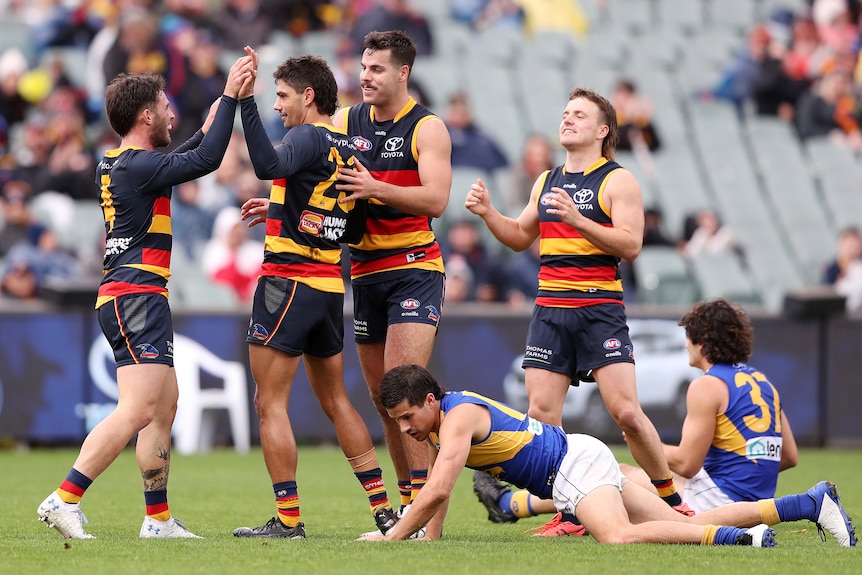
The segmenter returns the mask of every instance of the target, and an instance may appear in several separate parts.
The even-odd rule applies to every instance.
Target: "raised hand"
[[[470,211],[478,216],[483,217],[488,214],[492,207],[490,199],[490,194],[483,180],[480,178],[472,185],[465,199],[465,207]]]
[[[225,88],[224,94],[233,98],[238,98],[239,92],[243,85],[249,78],[253,79],[256,74],[256,70],[255,63],[252,57],[247,55],[239,58],[233,65],[229,71]]]
[[[239,90],[238,95],[238,99],[242,99],[247,97],[253,95],[255,83],[259,66],[259,57],[256,51],[249,46],[245,46],[244,49],[248,57],[251,58],[252,71],[253,71],[252,75],[245,80]]]
[[[250,218],[254,218],[248,222],[248,227],[252,227],[255,225],[265,222],[270,201],[265,198],[251,198],[244,203],[241,207],[241,221],[245,221]]]

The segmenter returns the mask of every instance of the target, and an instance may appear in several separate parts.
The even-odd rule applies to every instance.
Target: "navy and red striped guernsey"
[[[615,170],[622,169],[618,163],[602,158],[583,172],[567,173],[564,166],[558,166],[539,177],[544,179],[538,201],[541,265],[539,275],[539,293],[535,304],[547,307],[575,308],[608,303],[623,303],[623,289],[618,267],[621,258],[604,253],[585,238],[575,229],[561,221],[559,216],[547,214],[546,194],[555,187],[564,189],[573,199],[582,215],[604,226],[611,227],[612,221],[604,200],[604,190],[609,177]]]
[[[385,205],[377,200],[369,201],[365,233],[360,243],[351,245],[351,276],[355,284],[374,283],[386,279],[379,274],[387,271],[407,269],[422,269],[443,272],[442,256],[432,228],[430,217],[412,215]],[[391,121],[376,121],[371,106],[361,103],[349,108],[346,115],[346,131],[359,152],[359,159],[375,179],[402,186],[420,186],[416,140],[418,129],[424,121],[437,117],[411,98]]]
[[[344,132],[326,124],[301,124],[290,129],[279,146],[273,147],[260,120],[254,99],[250,97],[241,100],[240,111],[247,142],[256,175],[261,179],[272,179],[266,223],[266,234],[262,275],[288,278],[323,292],[341,293],[345,291],[342,275],[340,242],[344,242],[357,202],[338,203],[346,194],[335,189],[339,166],[354,166],[355,149]]]
[[[102,281],[98,293],[96,308],[122,295],[154,293],[168,296],[167,283],[170,272],[172,240],[170,200],[173,186],[205,175],[215,170],[220,164],[228,144],[237,102],[228,96],[223,96],[216,116],[206,136],[200,131],[170,154],[133,147],[120,148],[106,151],[96,170],[96,183],[99,187],[106,232],[106,242]]]

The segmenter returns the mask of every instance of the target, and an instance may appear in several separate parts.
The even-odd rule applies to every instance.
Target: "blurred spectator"
[[[507,209],[508,215],[515,217],[521,212],[528,202],[531,190],[533,185],[540,174],[554,167],[554,153],[552,145],[545,136],[534,134],[527,137],[524,144],[520,161],[514,165],[510,175],[510,182],[507,191]]]
[[[0,257],[5,257],[16,244],[27,242],[30,231],[38,225],[35,217],[30,210],[28,205],[31,195],[31,186],[23,181],[14,180],[8,182],[3,186],[0,198],[0,211],[2,215],[0,221],[6,222],[0,228]]]
[[[21,95],[18,88],[21,77],[28,71],[28,65],[26,59],[17,48],[9,48],[0,57],[0,114],[5,120],[7,129],[23,121],[30,105]]]
[[[298,37],[310,31],[322,30],[333,27],[342,21],[344,16],[344,2],[334,2],[330,0],[262,0],[263,11],[272,22],[272,28],[284,31]]]
[[[69,279],[79,277],[81,273],[81,269],[75,256],[61,248],[57,235],[51,228],[36,224],[28,229],[26,241],[14,245],[7,255],[7,259],[11,262],[26,262],[29,269],[33,271],[36,279],[37,287],[42,286],[48,279]]]
[[[510,304],[517,306],[527,303],[532,303],[538,295],[538,276],[540,269],[540,242],[538,238],[528,249],[514,254],[505,262],[505,268],[508,284],[507,299]]]
[[[828,73],[815,84],[813,90],[800,97],[796,113],[796,127],[801,138],[805,139],[814,137],[831,136],[854,150],[862,149],[862,135],[860,135],[860,115],[859,104],[853,92],[852,80],[847,72],[837,70]]]
[[[808,89],[810,82],[806,77],[796,78],[788,71],[787,50],[786,45],[776,39],[772,39],[759,64],[759,71],[753,80],[751,94],[757,115],[776,116],[788,122],[793,122],[797,103],[802,94]]]
[[[722,225],[717,215],[712,210],[702,210],[695,216],[696,226],[690,239],[685,245],[684,250],[685,255],[692,257],[702,254],[715,254],[733,252],[736,248],[735,241],[732,231],[729,227]]]
[[[644,211],[644,234],[643,245],[675,246],[676,243],[667,237],[663,228],[663,216],[660,210],[656,208],[646,208]]]
[[[859,40],[860,31],[852,12],[848,0],[813,0],[811,14],[822,43],[835,52],[843,52],[855,46]]]
[[[490,254],[482,242],[478,227],[474,218],[455,222],[450,226],[445,241],[441,247],[448,278],[451,271],[450,265],[457,267],[464,263],[468,266],[472,277],[471,285],[466,294],[466,301],[486,302],[505,301],[506,295],[506,280],[504,268],[496,257]],[[449,288],[447,279],[447,297]]]
[[[524,27],[525,14],[523,9],[516,0],[453,0],[451,7],[452,18],[479,29],[486,28],[509,28],[522,31]]]
[[[179,117],[174,120],[173,141],[175,145],[180,145],[194,135],[205,119],[211,105],[215,100],[221,97],[226,80],[226,73],[219,67],[220,43],[209,30],[199,30],[194,33],[195,41],[194,49],[188,53],[188,71],[185,86],[176,101],[177,105],[175,112]]]
[[[578,0],[517,0],[518,4],[522,7],[525,15],[525,32],[529,35],[534,35],[542,32],[557,31],[570,33],[579,38],[583,38],[587,35],[589,28],[589,22]]]
[[[212,236],[205,246],[202,257],[203,269],[212,280],[231,287],[240,301],[248,301],[253,295],[263,259],[264,247],[262,243],[249,239],[247,226],[240,218],[240,208],[230,206],[222,209],[215,218]]]
[[[508,166],[508,162],[504,154],[492,138],[475,125],[472,115],[467,95],[463,93],[455,93],[450,99],[445,114],[444,119],[451,137],[452,145],[451,163],[453,167],[461,166],[481,168],[490,174],[495,170]]]
[[[862,234],[858,228],[853,226],[842,229],[838,236],[837,247],[837,254],[835,260],[828,264],[823,273],[822,280],[823,284],[834,285],[844,277],[851,263],[862,260]]]
[[[258,48],[266,43],[273,29],[271,17],[263,11],[261,0],[225,0],[223,7],[212,15],[211,28],[227,50],[241,51],[246,44]]]
[[[796,80],[812,80],[821,74],[823,65],[831,53],[829,49],[821,43],[816,26],[810,17],[799,17],[794,20],[792,27],[792,33],[788,50],[784,58],[784,68],[789,76]]]
[[[168,44],[160,29],[159,19],[157,15],[148,9],[134,6],[120,15],[118,34],[112,46],[106,54],[103,64],[104,77],[108,82],[121,73],[150,73],[162,75],[166,80],[165,93],[173,101],[184,90],[186,71],[183,55],[175,48]]]
[[[842,276],[838,279],[834,285],[837,293],[846,296],[846,308],[848,312],[855,312],[862,309],[862,260],[857,260],[850,263]]]
[[[197,179],[180,184],[174,188],[171,205],[172,237],[177,246],[183,249],[191,260],[195,260],[199,257],[212,232],[214,217],[212,213],[199,205],[199,185]]]
[[[425,17],[413,8],[408,0],[378,0],[377,5],[360,16],[356,21],[349,34],[355,54],[359,54],[363,40],[367,34],[373,31],[402,30],[409,36],[416,45],[417,55],[429,55],[433,53],[433,41],[431,29]]]
[[[411,97],[413,97],[416,102],[425,107],[430,109],[433,105],[433,103],[430,99],[426,91],[418,80],[415,79],[411,76],[408,80],[408,92]]]
[[[746,44],[734,57],[724,69],[717,84],[709,93],[712,97],[730,102],[736,106],[739,113],[743,114],[745,103],[751,98],[754,81],[759,73],[760,67],[760,62],[764,59],[771,40],[770,33],[765,25],[759,25],[749,32]]]
[[[617,111],[618,137],[617,150],[631,151],[638,147],[654,151],[660,148],[660,140],[653,122],[654,104],[640,96],[634,83],[626,78],[617,82],[613,89],[611,101]]]
[[[445,278],[445,303],[447,304],[471,301],[474,285],[474,280],[472,270],[464,257],[459,254],[454,254],[445,260],[446,271]]]
[[[29,266],[29,262],[25,260],[14,260],[10,258],[5,263],[2,270],[2,277],[0,277],[0,294],[9,297],[16,299],[35,299],[37,291],[37,282],[34,270]]]
[[[200,188],[200,194],[198,202],[202,208],[216,214],[224,207],[238,204],[237,184],[242,172],[251,166],[246,146],[242,136],[239,132],[234,132],[221,164],[216,171],[198,180]]]

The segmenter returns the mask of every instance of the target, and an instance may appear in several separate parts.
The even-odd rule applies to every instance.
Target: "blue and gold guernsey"
[[[703,466],[715,483],[727,496],[736,501],[753,501],[774,497],[780,465],[782,444],[781,421],[781,407],[779,395],[764,374],[745,364],[739,363],[734,365],[720,364],[713,365],[705,374],[721,379],[726,384],[729,394],[727,410],[716,416],[716,428],[714,438],[704,461]]]
[[[411,215],[387,206],[376,200],[370,200],[365,235],[358,244],[351,245],[351,275],[355,284],[375,283],[386,279],[381,273],[395,270],[422,269],[443,272],[442,256],[428,217]],[[401,186],[417,186],[421,184],[418,171],[417,132],[422,123],[436,116],[410,98],[401,111],[391,120],[382,122],[375,120],[372,109],[368,104],[361,103],[349,108],[345,116],[347,133],[360,153],[360,160],[375,179]]]
[[[615,170],[622,169],[618,163],[602,158],[583,172],[567,173],[564,166],[559,166],[541,175],[542,185],[537,202],[539,217],[541,262],[539,276],[539,290],[536,305],[548,307],[576,308],[606,303],[622,303],[623,289],[618,267],[620,259],[603,252],[582,236],[577,230],[562,222],[558,216],[547,214],[547,195],[553,187],[563,188],[572,198],[582,215],[606,227],[612,227],[611,216],[604,200],[604,190],[610,176]]]
[[[348,229],[348,213],[355,207],[355,202],[338,203],[347,194],[334,189],[339,167],[354,165],[356,149],[343,132],[324,124],[303,124],[290,129],[279,146],[273,147],[263,127],[253,97],[241,99],[240,108],[245,135],[256,174],[260,179],[273,179],[266,222],[266,233],[262,275],[288,278],[324,292],[341,293],[345,292],[341,269],[341,249],[339,244]]]
[[[103,277],[97,296],[96,308],[122,295],[151,293],[168,296],[167,281],[169,277],[172,241],[170,199],[173,186],[202,176],[215,170],[221,162],[229,141],[237,101],[223,95],[216,116],[206,136],[201,131],[169,154],[132,147],[126,147],[106,151],[96,170],[96,182],[101,192],[101,206],[105,222],[106,242]]]
[[[562,428],[539,422],[505,405],[473,392],[446,392],[440,402],[441,422],[445,420],[446,414],[459,405],[469,403],[487,407],[491,417],[491,430],[486,438],[471,445],[466,466],[473,469],[484,471],[502,480],[524,489],[543,499],[551,499],[553,481],[561,462],[567,451],[567,437]],[[439,449],[439,436],[432,432],[428,439]]]

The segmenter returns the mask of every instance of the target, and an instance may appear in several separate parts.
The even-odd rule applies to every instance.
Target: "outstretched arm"
[[[465,207],[473,213],[481,217],[487,227],[498,240],[511,249],[518,251],[522,251],[530,247],[539,234],[539,217],[536,203],[538,194],[543,186],[544,174],[534,183],[529,202],[517,219],[510,218],[502,214],[491,204],[489,191],[481,178],[472,184],[465,201]]]

